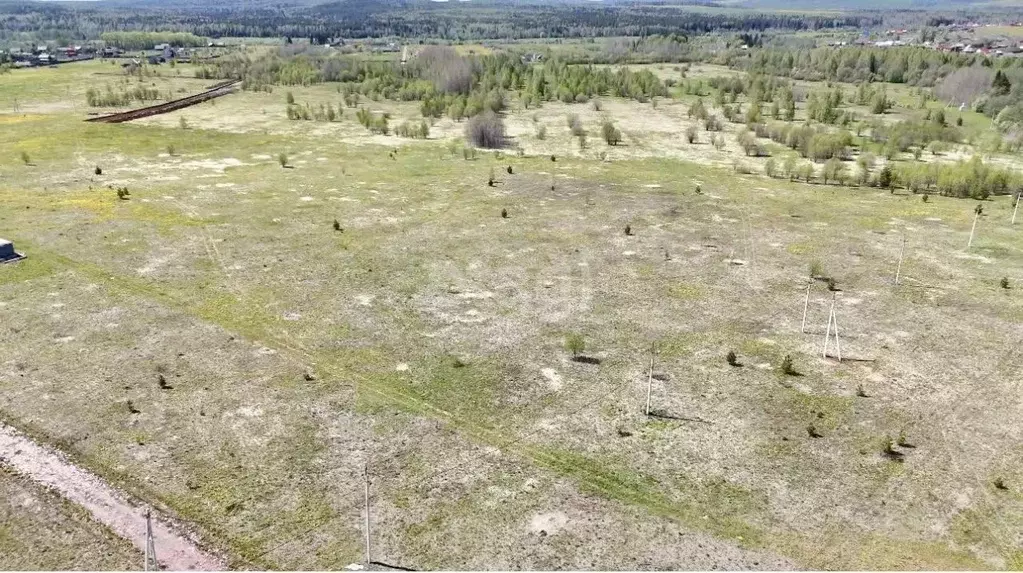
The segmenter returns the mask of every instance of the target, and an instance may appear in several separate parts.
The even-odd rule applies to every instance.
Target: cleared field
[[[0,464],[0,562],[5,570],[138,570],[144,559],[128,542],[118,537],[91,519],[85,511],[65,501],[58,496],[12,472]]]
[[[966,250],[975,202],[832,186],[811,186],[734,173],[708,152],[679,141],[686,104],[606,101],[607,113],[620,120],[628,145],[611,148],[595,139],[599,114],[591,106],[548,104],[536,112],[551,134],[536,140],[531,110],[509,114],[509,129],[523,155],[483,153],[472,162],[446,143],[462,132],[455,122],[439,120],[425,142],[369,135],[350,115],[335,123],[286,121],[283,89],[270,94],[243,93],[167,115],[121,125],[83,124],[81,114],[59,111],[0,115],[2,148],[31,152],[30,167],[12,153],[0,158],[0,230],[30,257],[0,273],[0,414],[132,493],[170,508],[241,565],[311,569],[342,567],[361,558],[362,471],[370,465],[376,560],[417,568],[1018,568],[1023,566],[1023,460],[1019,366],[1023,302],[1017,288],[1000,289],[1000,278],[1023,285],[1023,257],[1007,197],[986,202],[972,249]],[[800,333],[807,269],[817,260],[842,290],[834,296],[819,280],[812,289],[806,333]],[[824,329],[833,295],[841,329],[844,361],[821,357]],[[590,149],[574,149],[565,114],[578,113],[595,134]],[[330,86],[292,90],[298,103],[340,100]],[[392,125],[418,115],[413,105],[371,101],[367,107],[393,111]],[[575,360],[563,343],[570,332],[584,336],[586,361]],[[65,105],[61,80],[52,78],[51,93],[33,105]],[[908,240],[900,287],[892,284],[903,236]],[[777,372],[785,355],[792,355],[799,377]],[[653,408],[666,416],[643,415],[649,383]],[[131,198],[120,201],[112,188],[124,186]],[[900,443],[884,455],[885,437]],[[731,349],[742,367],[725,363]]]

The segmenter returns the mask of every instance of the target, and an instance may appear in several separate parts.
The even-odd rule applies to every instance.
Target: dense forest
[[[520,0],[490,0],[442,3],[425,0],[352,0],[314,5],[294,0],[290,3],[248,2],[188,2],[171,4],[154,2],[52,3],[16,1],[0,2],[0,44],[83,41],[98,38],[103,31],[184,32],[206,37],[286,37],[308,38],[319,43],[331,38],[394,37],[422,39],[463,40],[537,38],[579,38],[663,35],[696,35],[714,32],[763,32],[769,30],[789,31],[878,28],[897,14],[874,11],[796,13],[686,6],[682,2],[630,3],[594,3],[569,0],[557,3]],[[963,15],[948,18],[957,22]]]

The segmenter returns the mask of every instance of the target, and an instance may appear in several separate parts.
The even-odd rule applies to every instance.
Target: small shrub
[[[343,230],[338,220],[334,218],[333,224],[333,228],[334,230],[339,232],[343,232]]]
[[[609,146],[616,146],[621,141],[622,137],[621,131],[615,127],[609,119],[602,124],[602,134],[605,141]]]
[[[179,125],[181,129],[188,129],[188,124],[187,120],[184,116],[180,116],[182,117],[179,117]]]
[[[960,127],[963,125],[963,121],[961,116],[956,118],[956,126]]]
[[[866,392],[862,385],[858,385],[857,388],[856,392],[856,396],[864,398],[868,398],[869,396]]]
[[[894,448],[895,444],[890,436],[885,436],[882,442],[882,450],[881,452],[883,456],[893,461],[902,461],[903,454]]]
[[[176,151],[174,145],[167,145],[166,150],[167,154],[170,156],[174,156]]]
[[[26,165],[30,165],[31,161],[30,155],[27,152],[23,151],[20,154],[20,158],[22,162]]]
[[[929,202],[929,195],[925,193],[922,197],[922,202],[926,203]]]
[[[592,99],[592,104],[593,110],[598,112],[602,111],[602,105],[600,101],[601,100],[595,99],[593,101]]]
[[[695,193],[698,195],[701,195],[702,193],[702,189],[700,185],[696,185],[695,189]]]
[[[738,362],[736,353],[733,351],[729,351],[726,356],[727,363],[731,366],[736,367],[740,366],[739,362]]]
[[[827,283],[828,290],[833,292],[838,290],[837,285],[837,284],[834,278],[828,276]]]
[[[504,121],[493,111],[488,111],[472,117],[467,123],[465,132],[466,138],[473,146],[488,149],[501,149],[506,142]]]
[[[780,368],[782,374],[790,376],[794,376],[799,375],[795,368],[792,359],[790,355],[786,355],[783,359]]]
[[[1005,482],[1003,478],[999,477],[994,480],[993,484],[995,488],[1006,492],[1009,488]]]
[[[130,193],[126,187],[122,187],[117,189],[117,195],[118,199],[123,200],[128,200],[130,197]]]
[[[580,135],[585,134],[585,130],[579,117],[577,114],[572,114],[567,117],[567,123],[572,135],[576,137]]]
[[[905,430],[901,430],[896,441],[896,444],[901,447],[905,447],[910,448],[914,447],[908,440],[906,435]]]
[[[510,165],[508,165],[506,169],[506,172],[509,174],[513,174],[513,167]]]
[[[1009,289],[1010,287],[1009,279],[1006,277],[1002,277],[1000,281],[1000,285],[1002,289]]]
[[[624,229],[624,231],[625,235],[629,236],[633,235],[631,225],[627,224]]]
[[[691,125],[686,128],[685,133],[685,138],[689,144],[696,144],[697,140],[698,131],[695,125]]]
[[[294,105],[295,103],[295,99],[292,93],[293,92],[288,91],[286,94],[286,101],[287,105]]]
[[[545,140],[547,132],[546,126],[542,124],[538,124],[535,129],[535,135],[538,140]]]
[[[584,337],[577,333],[570,333],[565,336],[564,343],[565,349],[573,354],[573,356],[577,356],[584,351],[586,346]]]
[[[493,168],[490,168],[487,185],[491,187],[495,186],[496,181],[495,176],[495,174]]]
[[[96,176],[102,175],[103,171],[102,171],[101,167],[97,166],[96,165],[94,172]]]
[[[814,424],[810,423],[807,427],[807,432],[810,438],[820,438],[824,435],[820,433]]]
[[[284,153],[280,153],[278,156],[278,161],[281,167],[287,167],[288,163],[288,156]]]
[[[506,219],[507,217],[508,219],[508,213],[506,208],[502,208],[501,213],[501,217]]]
[[[825,271],[822,263],[818,260],[815,260],[810,263],[809,269],[810,277],[815,278],[823,277],[825,275]]]
[[[891,188],[894,181],[894,174],[891,166],[886,164],[881,170],[878,176],[878,186],[882,188]]]

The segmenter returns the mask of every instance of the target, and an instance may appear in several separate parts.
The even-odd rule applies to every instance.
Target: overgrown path
[[[141,551],[145,551],[146,535],[146,507],[132,501],[98,477],[74,465],[60,454],[40,446],[11,427],[0,422],[0,463],[8,465],[21,474],[52,489],[64,497],[88,510],[95,520],[105,525],[118,535],[128,540]],[[152,509],[152,526],[157,558],[162,568],[170,570],[223,570],[227,567],[221,559],[203,550],[189,537],[156,511]]]

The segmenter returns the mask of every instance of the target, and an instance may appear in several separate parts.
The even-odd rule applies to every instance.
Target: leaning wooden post
[[[1013,214],[1011,221],[1011,224],[1014,224],[1018,210],[1020,199],[1023,195],[1023,190],[1017,194],[1017,196]]]
[[[364,532],[365,534],[365,555],[366,569],[369,570],[372,562],[371,557],[370,509],[370,483],[368,471],[368,462],[364,467],[364,486],[365,508]]]
[[[801,329],[801,333],[805,333],[805,329],[808,307],[812,279],[809,279],[806,288],[806,294],[804,304],[804,310],[802,320]]]
[[[895,284],[897,287],[900,283],[901,268],[903,260],[905,247],[906,243],[906,237],[904,233],[898,264],[897,267],[897,271],[895,277]]]
[[[159,565],[156,557],[155,548],[155,544],[152,531],[151,518],[151,511],[147,509],[146,516],[146,531],[145,554],[145,571],[155,571],[159,570]]]
[[[842,357],[841,350],[839,333],[837,321],[837,314],[834,308],[834,299],[833,297],[832,311],[835,334],[837,355],[839,362],[842,362]]]
[[[830,340],[831,327],[834,323],[836,342],[836,349],[839,362],[841,362],[841,353],[839,336],[837,322],[837,314],[835,311],[835,306],[837,293],[833,293],[833,298],[829,314],[828,323],[826,329],[826,335],[822,357],[827,359],[827,352]]]
[[[977,223],[980,213],[979,211],[975,211],[975,218],[971,230],[971,232],[968,244],[968,248],[972,247],[972,242],[974,235]]]
[[[832,310],[829,314],[828,322],[826,328],[826,334],[825,338],[823,351],[822,358],[827,358],[827,352],[830,339],[831,326],[833,317],[833,301],[832,306]]]
[[[654,354],[655,356],[654,348],[656,348],[652,344],[651,349],[650,366],[648,372],[648,382],[646,402],[645,411],[645,415],[650,415],[650,408],[652,388],[652,375],[654,364]]]

